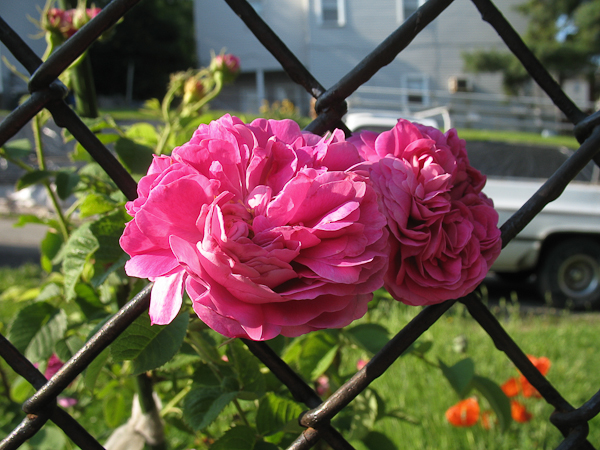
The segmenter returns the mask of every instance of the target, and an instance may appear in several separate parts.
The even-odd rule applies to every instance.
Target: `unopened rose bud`
[[[240,71],[240,59],[236,56],[232,54],[221,54],[214,57],[211,62],[210,66],[210,70],[214,73],[221,73],[223,77],[223,83],[230,83],[236,78]]]
[[[188,79],[185,83],[184,88],[183,103],[186,104],[194,103],[202,99],[205,94],[205,90],[202,81],[192,77]]]

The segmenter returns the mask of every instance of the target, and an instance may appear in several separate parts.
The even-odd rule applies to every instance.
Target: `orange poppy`
[[[547,357],[543,357],[537,358],[528,354],[528,358],[541,374],[545,376],[548,372],[551,365],[550,361]],[[539,398],[542,396],[540,394],[522,374],[519,379],[524,397],[535,397]]]
[[[542,356],[542,357],[537,358],[531,355],[527,355],[529,359],[535,367],[539,370],[541,374],[545,376],[548,372],[551,365],[551,364],[550,360],[546,357]]]
[[[448,421],[451,424],[458,427],[469,427],[474,425],[479,420],[480,408],[476,397],[472,397],[461,401],[448,409],[445,414]]]
[[[518,380],[514,377],[512,377],[504,383],[501,387],[501,388],[507,397],[513,397],[519,394],[520,386]]]
[[[494,421],[493,420],[494,417],[492,411],[488,410],[481,412],[481,419],[482,427],[487,430],[491,429],[493,425]]]
[[[525,423],[529,421],[534,416],[527,411],[524,405],[519,402],[512,400],[511,403],[511,415],[513,419],[517,422],[521,423]]]

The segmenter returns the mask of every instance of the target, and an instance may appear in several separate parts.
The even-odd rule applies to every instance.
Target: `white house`
[[[34,23],[33,20],[39,20],[40,16],[40,12],[39,7],[43,7],[43,1],[37,0],[2,0],[0,3],[0,16],[13,30],[17,32],[22,39],[32,48],[37,55],[41,57],[46,47],[46,43],[43,37],[39,37],[40,31]],[[4,62],[0,60],[0,107],[6,108],[14,105],[16,95],[26,92],[26,84],[17,75],[13,74]],[[5,58],[23,74],[29,75],[4,45],[0,41],[0,56]]]
[[[490,25],[482,20],[480,14],[470,0],[455,0],[437,19],[425,28],[393,62],[381,70],[349,99],[350,105],[362,106],[387,101],[398,109],[421,110],[435,105],[434,94],[441,92],[469,91],[479,93],[498,94],[502,92],[500,74],[465,74],[461,52],[477,49],[506,48]],[[325,88],[329,87],[349,71],[412,14],[426,0],[251,0],[255,9]],[[211,51],[218,52],[224,49],[240,57],[243,74],[232,97],[224,101],[236,100],[242,110],[255,110],[263,99],[270,101],[288,98],[306,110],[309,97],[284,74],[276,60],[270,55],[225,3],[212,0],[195,0],[195,18],[198,56],[202,66],[209,63]],[[505,16],[520,33],[526,29],[526,20],[514,8],[521,0],[503,0],[496,2]]]

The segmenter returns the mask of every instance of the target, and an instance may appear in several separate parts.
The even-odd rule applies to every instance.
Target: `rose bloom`
[[[168,324],[181,309],[183,288],[189,294],[196,314],[209,326],[225,336],[265,340],[279,335],[296,336],[318,329],[342,327],[364,315],[373,291],[382,285],[389,250],[385,218],[379,209],[375,190],[364,176],[337,169],[360,161],[356,149],[344,140],[340,130],[325,138],[302,132],[295,122],[258,119],[246,126],[239,118],[228,116],[199,127],[189,143],[175,149],[171,156],[157,156],[138,186],[138,199],[127,204],[127,210],[134,219],[128,223],[119,243],[131,257],[125,267],[127,275],[151,279],[154,283],[151,295],[150,316],[153,324]]]
[[[411,305],[426,305],[459,298],[469,293],[482,281],[501,249],[500,232],[497,226],[498,216],[491,201],[481,192],[486,178],[469,164],[464,141],[458,138],[454,129],[443,133],[436,129],[400,119],[393,129],[380,134],[364,131],[348,139],[356,145],[365,163],[355,168],[359,174],[366,170],[381,198],[390,233],[391,252],[389,269],[385,277],[385,287],[395,299]]]
[[[476,397],[472,397],[461,401],[448,409],[445,414],[449,423],[457,427],[470,427],[476,424],[479,419],[480,411],[480,407]]]

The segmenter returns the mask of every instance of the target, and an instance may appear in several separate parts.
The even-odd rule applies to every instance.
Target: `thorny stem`
[[[67,224],[66,220],[58,201],[56,194],[52,188],[49,181],[45,180],[43,183],[50,199],[56,212],[61,233],[65,242],[68,240],[69,236]],[[40,170],[46,170],[46,166],[43,151],[43,146],[41,138],[41,133],[40,131],[41,127],[39,115],[35,115],[32,125],[34,137],[35,148],[38,164]]]

